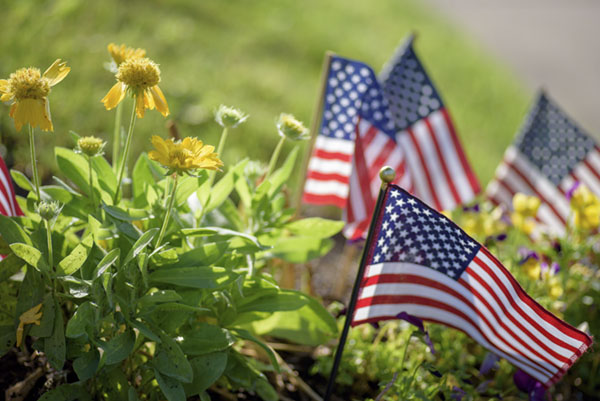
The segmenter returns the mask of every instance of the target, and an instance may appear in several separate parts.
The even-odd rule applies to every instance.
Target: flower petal
[[[117,82],[109,91],[106,95],[101,101],[104,105],[107,110],[110,110],[116,107],[124,98],[126,93],[126,89],[125,84],[121,83],[122,82]]]
[[[160,88],[156,85],[150,89],[157,111],[158,111],[165,117],[169,115],[169,108],[163,93]]]
[[[136,107],[136,113],[138,118],[143,118],[145,113],[145,108],[144,93],[143,91],[135,95]]]
[[[29,124],[33,127],[39,127],[45,131],[53,131],[53,126],[50,117],[46,99],[25,99],[16,103],[11,107],[10,116],[14,118],[15,126],[17,131],[20,131],[24,124]]]
[[[43,75],[49,82],[49,86],[54,86],[60,82],[67,76],[70,71],[70,67],[66,67],[66,61],[61,61],[61,59],[57,59],[44,73]]]

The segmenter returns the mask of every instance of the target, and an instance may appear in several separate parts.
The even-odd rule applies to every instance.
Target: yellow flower
[[[24,327],[25,324],[35,324],[39,326],[41,323],[42,312],[39,312],[42,306],[42,302],[23,313],[19,318],[19,323],[16,334],[16,346],[19,347],[22,343]]]
[[[53,131],[48,99],[47,97],[50,92],[51,87],[62,81],[70,71],[70,67],[66,67],[66,62],[57,59],[42,75],[39,69],[32,67],[20,69],[10,75],[8,80],[4,79],[0,80],[0,85],[1,101],[9,101],[13,100],[9,114],[14,120],[16,130],[19,132],[24,124],[30,124],[32,128],[39,127],[45,131]]]
[[[120,64],[116,77],[118,82],[111,88],[105,97],[101,100],[108,111],[115,108],[124,98],[128,90],[134,96],[136,103],[136,113],[139,118],[144,118],[145,109],[151,110],[155,108],[165,117],[169,114],[169,108],[163,93],[158,86],[160,79],[160,70],[157,64],[147,58],[129,58]]]
[[[139,48],[135,48],[127,47],[124,43],[119,46],[111,42],[107,47],[110,54],[117,66],[121,64],[125,61],[132,58],[144,58],[146,55],[146,50]]]
[[[575,191],[571,199],[571,208],[574,214],[574,223],[577,228],[588,230],[592,230],[600,226],[600,199],[593,194],[587,187],[580,185]]]
[[[532,280],[537,280],[540,278],[541,270],[541,266],[539,261],[533,257],[529,257],[521,266],[521,267],[525,272],[528,278]]]
[[[103,151],[106,144],[102,139],[92,136],[86,136],[78,139],[77,144],[75,151],[78,153],[82,153],[90,157],[92,157],[103,154]]]
[[[535,228],[535,220],[534,220],[541,203],[540,199],[534,196],[528,196],[522,193],[516,193],[513,198],[513,206],[514,212],[511,216],[511,221],[515,227],[527,235],[531,235]]]
[[[187,137],[181,141],[175,142],[171,139],[165,140],[156,135],[152,137],[152,143],[156,149],[149,153],[150,159],[157,161],[169,170],[169,173],[189,173],[194,170],[199,169],[218,170],[223,164],[214,151],[214,146],[204,145],[203,142],[195,138]]]
[[[557,299],[562,295],[564,291],[560,283],[559,279],[555,276],[549,274],[549,273],[545,273],[547,274],[544,274],[544,278],[547,282],[550,297],[556,300]]]

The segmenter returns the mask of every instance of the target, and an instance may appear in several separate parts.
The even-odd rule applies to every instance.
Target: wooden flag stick
[[[332,369],[329,378],[326,393],[324,397],[324,401],[329,401],[332,394],[334,384],[345,344],[356,305],[360,286],[363,277],[370,244],[372,243],[375,229],[375,222],[381,211],[387,190],[388,186],[395,178],[395,172],[393,168],[386,166],[381,169],[379,174],[382,181],[374,213],[372,217],[371,222],[362,255],[356,279],[353,287],[349,304],[346,312],[345,321],[336,352]]]
[[[332,58],[334,54],[332,51],[326,51],[325,54],[322,66],[319,90],[316,102],[314,107],[311,121],[310,132],[311,137],[309,146],[305,148],[301,170],[302,178],[299,182],[294,203],[292,206],[296,208],[296,215],[300,215],[300,210],[304,185],[306,180],[308,163],[317,137],[322,117],[322,113],[328,77]]]

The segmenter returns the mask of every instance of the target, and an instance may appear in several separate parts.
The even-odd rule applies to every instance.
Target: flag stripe
[[[449,158],[445,158],[440,147],[435,131],[432,127],[430,120],[430,118],[426,118],[424,121],[426,125],[432,142],[435,148],[438,163],[440,164],[445,179],[444,181],[448,186],[451,192],[454,202],[447,205],[447,209],[451,208],[455,205],[462,203],[457,191],[454,181],[453,181],[449,172],[448,163]],[[448,202],[450,198],[446,198],[446,202]],[[457,181],[461,178],[457,177]],[[454,153],[449,151],[448,153]]]
[[[422,199],[426,201],[431,200],[430,190],[427,185],[425,173],[420,166],[417,151],[414,146],[411,138],[411,134],[407,131],[403,131],[396,136],[397,143],[398,141],[404,150],[406,160],[409,173],[412,177],[415,193]]]
[[[418,158],[419,168],[424,174],[427,186],[427,190],[426,195],[424,193],[424,200],[429,203],[433,203],[434,207],[440,211],[440,203],[435,192],[431,176],[431,171],[427,168],[427,164],[425,161],[423,153],[419,145],[419,142],[413,129],[409,128],[407,130],[410,139],[412,143],[412,146]]]
[[[5,163],[0,163],[0,184],[1,182],[0,189],[2,193],[0,196],[3,205],[7,213],[4,215],[9,215],[16,216],[17,214],[15,194],[10,177],[8,170],[4,164]]]
[[[577,181],[581,182],[589,188],[592,192],[596,193],[600,193],[600,182],[596,177],[593,170],[592,171],[584,161],[573,169],[573,176],[576,177]]]

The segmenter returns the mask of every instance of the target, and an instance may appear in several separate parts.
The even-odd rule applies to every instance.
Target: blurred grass
[[[273,122],[281,111],[291,112],[308,124],[316,97],[323,54],[326,49],[368,63],[378,70],[410,31],[418,32],[416,47],[453,117],[469,158],[483,185],[489,180],[527,110],[528,97],[515,79],[502,64],[491,58],[470,38],[417,0],[379,0],[370,2],[326,1],[209,0],[97,1],[71,0],[0,0],[3,11],[0,16],[3,32],[0,44],[0,77],[7,78],[10,73],[23,66],[37,66],[43,71],[57,58],[66,59],[72,68],[70,75],[52,91],[50,98],[55,134],[38,133],[36,137],[43,173],[47,177],[55,168],[51,146],[69,145],[68,131],[111,139],[115,113],[104,110],[100,100],[112,85],[115,77],[102,67],[110,59],[105,47],[110,42],[148,49],[148,56],[160,64],[162,72],[161,84],[181,136],[194,135],[208,143],[217,144],[220,130],[212,119],[212,112],[221,103],[237,106],[252,116],[248,122],[231,134],[224,159],[228,164],[247,156],[267,161],[277,140]],[[30,174],[26,130],[16,133],[6,105],[0,107],[0,138],[9,163]],[[150,148],[149,136],[153,134],[166,135],[165,120],[154,110],[136,124],[133,155]],[[130,104],[125,104],[124,121],[129,114]]]

